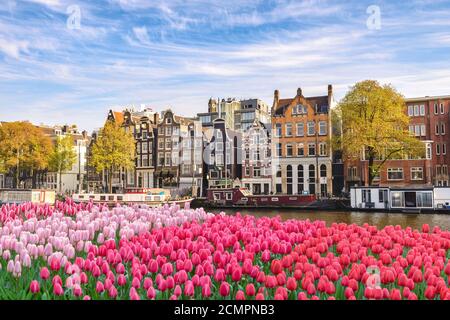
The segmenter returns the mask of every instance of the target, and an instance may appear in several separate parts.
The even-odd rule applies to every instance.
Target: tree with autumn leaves
[[[50,138],[46,136],[41,129],[28,122],[4,122],[0,127],[0,170],[5,173],[10,172],[14,174],[14,187],[19,189],[22,181],[28,178],[32,178],[34,188],[36,174],[40,171],[45,170],[48,166],[48,162],[49,156],[52,151],[52,143]]]
[[[374,177],[378,176],[384,164],[391,159],[403,159],[407,157],[423,157],[425,153],[425,147],[423,143],[411,135],[409,131],[409,119],[406,112],[406,104],[403,96],[390,85],[382,85],[376,81],[368,80],[354,85],[338,105],[336,112],[342,123],[342,132],[335,142],[342,151],[345,159],[359,159],[363,153],[368,161],[368,169],[369,185],[373,184]]]
[[[100,132],[99,137],[93,146],[91,163],[98,173],[105,171],[108,177],[108,187],[109,193],[112,193],[112,181],[113,173],[118,171],[122,168],[134,168],[135,158],[135,142],[131,132],[126,132],[124,128],[114,121],[107,121],[105,125]]]
[[[62,174],[72,168],[77,158],[77,154],[74,149],[74,144],[72,136],[69,135],[65,136],[58,136],[55,143],[53,150],[49,157],[49,167],[50,171],[58,173],[59,177],[59,183],[58,188],[59,192],[62,192]]]

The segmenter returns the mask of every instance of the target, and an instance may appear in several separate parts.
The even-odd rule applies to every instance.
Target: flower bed
[[[336,224],[327,227],[324,222],[291,220],[283,222],[278,218],[257,218],[246,216],[211,215],[200,209],[195,210],[165,207],[157,209],[130,207],[119,207],[111,210],[92,205],[88,210],[80,210],[72,216],[55,209],[50,217],[8,220],[0,229],[0,299],[269,299],[450,299],[449,281],[450,269],[449,256],[450,232],[435,228],[431,231],[426,224],[421,231],[390,226],[379,231],[375,226]]]

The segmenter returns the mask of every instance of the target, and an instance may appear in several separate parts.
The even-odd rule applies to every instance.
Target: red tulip
[[[60,260],[55,257],[53,257],[50,262],[50,267],[52,271],[59,271],[61,267]]]
[[[264,295],[262,293],[258,293],[255,298],[255,300],[265,300]]]
[[[41,279],[46,280],[50,277],[50,273],[47,267],[42,267],[40,273],[40,275]]]
[[[238,292],[236,294],[236,300],[245,300],[245,295],[243,291],[242,290],[238,290]]]
[[[254,296],[256,292],[254,285],[251,283],[246,285],[246,292],[247,296]]]
[[[62,280],[59,275],[55,275],[52,280],[52,285],[55,286],[55,284],[60,284],[58,285],[62,286]]]
[[[75,284],[73,287],[73,293],[75,297],[80,297],[82,294],[82,290],[79,284]]]
[[[139,295],[134,287],[131,287],[129,294],[131,300],[140,300],[140,296]]]
[[[118,285],[121,286],[125,286],[127,281],[126,282],[126,277],[122,274],[121,273],[118,277]]]
[[[425,291],[425,297],[430,300],[433,300],[435,298],[436,294],[436,288],[432,286],[428,286]]]
[[[147,298],[150,299],[150,300],[155,298],[156,294],[155,289],[153,287],[149,287],[147,291]]]
[[[136,277],[134,277],[132,281],[132,287],[136,289],[139,289],[141,285],[140,280]]]
[[[307,288],[307,293],[308,295],[312,295],[316,293],[316,289],[313,283],[310,283]]]
[[[390,296],[391,300],[402,300],[402,299],[401,295],[400,290],[396,289],[392,289],[391,294]]]
[[[108,294],[110,298],[115,299],[117,297],[118,293],[118,292],[114,285],[112,285],[108,290]]]
[[[53,292],[56,296],[60,296],[64,294],[64,292],[61,285],[62,284],[56,283],[53,286]]]
[[[104,290],[104,286],[102,282],[101,281],[97,281],[96,286],[96,292],[98,293],[102,293]]]
[[[84,302],[85,301],[91,300],[91,297],[89,295],[85,295],[83,298]]]
[[[221,283],[219,290],[220,295],[223,297],[227,297],[229,295],[230,291],[230,285],[226,282],[225,281]]]
[[[271,264],[271,272],[276,275],[282,272],[282,266],[280,261],[278,260],[273,260]]]
[[[184,295],[190,297],[194,295],[194,286],[192,282],[188,280],[185,285],[184,291]]]
[[[291,291],[295,291],[297,288],[297,282],[295,278],[291,277],[290,276],[287,280],[286,288]]]
[[[206,285],[202,286],[202,297],[205,297],[206,298],[211,296],[211,290],[209,285]]]
[[[300,300],[308,300],[308,298],[304,292],[299,292],[297,296],[297,299]]]
[[[40,290],[39,282],[35,280],[33,280],[30,284],[30,292],[34,294],[38,293]]]

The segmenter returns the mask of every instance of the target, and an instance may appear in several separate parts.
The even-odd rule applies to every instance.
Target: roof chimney
[[[299,88],[297,90],[297,96],[300,96],[298,97],[302,96],[302,90],[303,89]]]
[[[277,107],[278,107],[279,99],[279,90],[275,90],[274,93],[274,99],[272,109],[271,111],[272,115],[273,116]]]
[[[330,83],[328,86],[328,96],[331,96],[333,92],[333,87]]]

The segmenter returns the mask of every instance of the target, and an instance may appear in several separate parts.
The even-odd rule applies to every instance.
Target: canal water
[[[450,214],[415,214],[363,212],[341,212],[319,211],[308,211],[284,209],[279,210],[265,209],[241,210],[224,209],[226,210],[211,209],[210,212],[218,213],[222,211],[228,214],[234,214],[239,211],[242,215],[252,215],[258,217],[271,217],[280,216],[283,220],[296,219],[304,220],[308,219],[312,221],[319,220],[324,221],[330,226],[333,222],[360,225],[367,223],[382,228],[389,225],[399,225],[405,228],[409,226],[415,229],[421,229],[423,224],[429,224],[431,227],[438,226],[443,230],[450,230]]]

